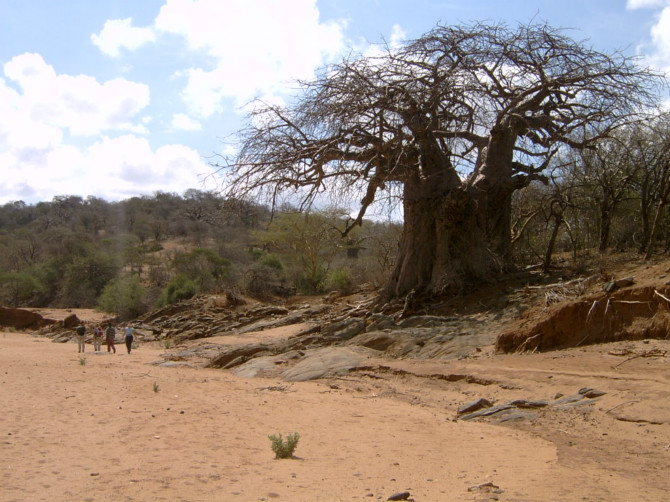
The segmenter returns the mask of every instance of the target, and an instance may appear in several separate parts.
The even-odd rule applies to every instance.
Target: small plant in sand
[[[157,393],[160,391],[160,387],[157,382],[154,382],[153,385],[153,390],[156,394]]]
[[[166,338],[163,342],[163,345],[165,349],[169,349],[172,348],[172,342],[170,339]]]
[[[298,443],[300,436],[298,432],[288,435],[285,441],[281,434],[268,436],[272,443],[272,449],[275,454],[275,459],[291,458]]]
[[[79,364],[83,366],[86,365],[86,357],[82,356],[80,356],[79,359]]]

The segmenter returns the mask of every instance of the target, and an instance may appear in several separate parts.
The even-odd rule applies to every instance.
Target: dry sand
[[[155,366],[165,348],[145,343],[128,356],[121,344],[117,354],[95,353],[88,344],[85,354],[77,354],[76,343],[56,344],[30,334],[6,333],[0,334],[0,436],[0,501],[152,501],[260,501],[265,500],[312,501],[386,500],[395,493],[408,491],[414,501],[657,501],[670,500],[670,356],[644,357],[652,349],[670,351],[670,341],[630,342],[541,354],[480,357],[458,361],[385,361],[388,370],[313,382],[290,383],[271,379],[243,379],[221,370]],[[583,387],[597,388],[608,393],[591,405],[563,410],[543,409],[535,419],[505,424],[455,421],[457,406],[482,396],[501,403],[511,399],[553,399],[556,393],[571,394]],[[300,432],[301,437],[293,459],[275,460],[268,434]],[[478,377],[453,381],[439,376],[458,374]]]

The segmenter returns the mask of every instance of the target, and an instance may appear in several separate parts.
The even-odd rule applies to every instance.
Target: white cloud
[[[9,123],[26,120],[34,123],[37,127],[67,129],[74,136],[92,136],[106,130],[131,131],[137,133],[145,133],[145,128],[134,120],[136,115],[149,104],[149,88],[145,85],[118,78],[100,84],[95,78],[84,75],[73,76],[64,74],[58,75],[52,66],[47,64],[39,54],[26,53],[15,57],[4,65],[5,76],[19,87],[20,91],[13,95],[10,113],[14,116],[11,122],[7,117],[0,117],[0,122]]]
[[[627,0],[625,8],[633,10],[646,8],[661,12],[654,15],[656,21],[650,30],[652,43],[641,47],[641,52],[643,52],[648,64],[664,71],[670,71],[670,0]]]
[[[160,31],[181,36],[185,39],[190,49],[204,51],[213,63],[210,68],[192,68],[185,72],[188,81],[182,96],[194,115],[204,118],[222,110],[221,103],[224,98],[233,98],[238,105],[258,95],[283,93],[298,79],[312,78],[316,68],[337,55],[344,47],[343,22],[320,23],[316,0],[294,0],[287,2],[272,0],[230,0],[223,2],[216,0],[167,0],[155,21],[155,28]]]
[[[654,58],[657,62],[657,65],[670,71],[670,7],[666,7],[662,11],[656,24],[652,27],[651,32],[652,38],[655,48],[655,53]]]
[[[626,8],[630,9],[647,8],[660,8],[670,5],[670,0],[627,0]]]
[[[154,32],[151,28],[142,28],[132,26],[132,18],[107,20],[99,34],[91,34],[91,41],[105,54],[112,57],[119,57],[121,48],[132,51],[149,42],[154,42],[156,38]]]
[[[393,51],[401,47],[407,41],[407,32],[398,24],[393,24],[390,38],[385,41],[384,45],[376,44],[370,44],[367,42],[360,43],[357,48],[365,57],[372,58],[379,57],[385,55],[387,48]]]
[[[401,26],[397,24],[393,26],[391,36],[390,43],[392,47],[397,47],[401,45],[406,41],[407,35],[405,31],[403,30]]]
[[[149,103],[149,90],[147,86],[122,79],[114,79],[102,83],[89,76],[60,75],[37,54],[25,54],[15,57],[3,66],[5,78],[0,81],[0,203],[20,199],[30,203],[51,199],[55,195],[93,195],[109,200],[117,200],[141,194],[151,194],[157,191],[179,191],[203,186],[199,174],[212,175],[212,169],[194,149],[181,145],[167,145],[152,149],[148,138],[136,135],[146,133],[152,117],[138,115]],[[175,124],[196,129],[197,123],[185,116],[176,118]],[[125,133],[118,137],[102,136],[120,133]]]
[[[179,130],[194,131],[198,131],[203,129],[201,123],[182,113],[177,113],[173,115],[171,124],[173,129]]]
[[[145,138],[128,135],[117,138],[106,138],[92,146],[88,153],[87,164],[97,166],[94,178],[98,180],[101,173],[108,181],[120,198],[136,195],[139,187],[147,187],[144,191],[150,193],[157,190],[173,191],[174,187],[197,188],[200,184],[199,174],[210,174],[212,168],[203,161],[195,150],[182,145],[166,145],[159,148],[154,152]]]
[[[182,192],[189,188],[204,189],[215,189],[212,167],[205,163],[196,151],[183,145],[168,145],[160,147],[154,152],[146,139],[130,135],[115,138],[104,138],[85,149],[78,149],[69,145],[62,145],[46,150],[32,152],[17,150],[0,153],[0,168],[4,174],[0,182],[0,203],[5,203],[18,197],[27,202],[50,200],[55,195],[79,195],[83,197],[91,195],[108,200],[120,200],[143,194],[149,195],[157,191],[174,192],[176,187]]]

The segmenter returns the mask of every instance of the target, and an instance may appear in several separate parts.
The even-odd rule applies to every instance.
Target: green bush
[[[311,295],[316,294],[320,294],[324,292],[324,288],[326,276],[326,270],[321,264],[316,267],[307,269],[299,270],[297,276],[294,280],[299,291],[303,294]]]
[[[95,302],[109,281],[116,277],[121,267],[116,257],[109,253],[99,250],[91,245],[85,245],[82,250],[80,255],[75,255],[71,262],[67,264],[62,272],[62,303],[71,307],[89,307],[94,306]]]
[[[345,269],[337,269],[330,272],[326,280],[326,291],[336,291],[343,295],[351,294],[353,290],[353,282],[349,271]]]
[[[287,435],[286,441],[284,441],[281,434],[268,436],[272,443],[272,449],[275,454],[275,459],[291,458],[294,452],[300,438],[299,432],[297,433]]]
[[[22,307],[30,304],[32,299],[41,293],[44,289],[38,278],[28,272],[22,271],[20,272],[8,272],[4,273],[0,272],[0,303],[16,307]]]
[[[284,266],[281,260],[275,254],[269,253],[271,254],[266,254],[261,257],[258,261],[258,263],[265,266],[275,270],[280,273],[284,273]]]
[[[145,300],[146,294],[145,289],[136,275],[121,277],[112,280],[104,287],[103,291],[98,300],[98,308],[103,311],[116,314],[119,318],[128,319],[136,317],[146,311],[147,307]]]
[[[229,275],[231,265],[230,261],[220,256],[214,251],[210,249],[200,248],[196,248],[188,252],[178,253],[173,260],[172,265],[177,274],[182,276],[198,285],[198,291],[212,291],[218,289]]]
[[[165,305],[175,303],[179,301],[190,299],[197,294],[198,290],[197,286],[195,282],[182,275],[179,275],[171,280],[163,291],[159,300],[159,305]]]
[[[281,261],[273,255],[265,255],[267,256],[255,263],[247,270],[246,277],[246,288],[247,292],[257,298],[266,298],[273,295],[280,296],[285,296],[292,294],[293,290],[286,285],[286,279]]]

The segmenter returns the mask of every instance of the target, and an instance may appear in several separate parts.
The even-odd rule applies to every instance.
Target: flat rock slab
[[[565,396],[558,399],[557,399],[551,403],[554,406],[558,406],[570,404],[575,403],[581,401],[585,397],[581,394],[574,394],[576,395]]]
[[[665,392],[639,393],[636,397],[636,401],[623,402],[609,411],[609,414],[613,416],[618,420],[626,422],[638,423],[661,424],[670,424],[670,390]]]
[[[548,402],[544,400],[531,400],[520,399],[509,402],[518,408],[525,408],[529,409],[542,408],[548,406]]]
[[[513,405],[509,404],[501,404],[479,410],[459,417],[459,420],[471,420],[477,418],[490,416],[499,414],[501,412],[512,409],[516,409]]]
[[[260,357],[252,359],[245,363],[230,370],[237,376],[244,378],[265,377],[271,378],[276,377],[292,362],[299,361],[304,357],[305,353],[301,351],[293,351],[277,355]]]
[[[598,389],[588,388],[582,388],[577,392],[586,398],[594,398],[602,396],[606,394],[604,391],[596,390]]]
[[[511,409],[499,413],[494,416],[495,422],[500,423],[513,422],[531,420],[535,419],[538,416],[537,413],[533,413]]]
[[[338,375],[346,374],[352,369],[361,365],[366,359],[365,355],[348,347],[334,346],[287,353],[271,356],[263,356],[255,358],[235,368],[232,373],[245,378],[252,378],[257,376],[282,378],[287,381],[304,381],[330,377]]]
[[[348,347],[327,347],[320,349],[307,350],[304,358],[299,362],[293,366],[281,372],[280,377],[288,381],[304,381],[344,374],[348,373],[352,368],[360,366],[365,357]]]
[[[172,368],[175,367],[185,367],[194,368],[197,367],[187,362],[181,361],[170,361],[160,362],[160,361],[155,365],[162,367]]]
[[[588,406],[596,403],[599,400],[596,398],[594,399],[583,399],[579,401],[571,402],[555,406],[555,408],[560,409],[568,409]]]
[[[457,415],[462,415],[472,413],[477,411],[483,408],[490,408],[493,404],[492,402],[484,398],[478,399],[465,404],[458,408]]]
[[[589,388],[582,388],[577,394],[559,398],[550,403],[544,400],[537,400],[517,399],[504,404],[493,405],[488,399],[481,398],[461,406],[456,413],[459,420],[470,420],[485,417],[489,417],[499,423],[535,419],[538,414],[521,410],[536,409],[548,407],[565,410],[572,408],[591,405],[599,401],[599,397],[605,395],[605,391],[600,391]]]

